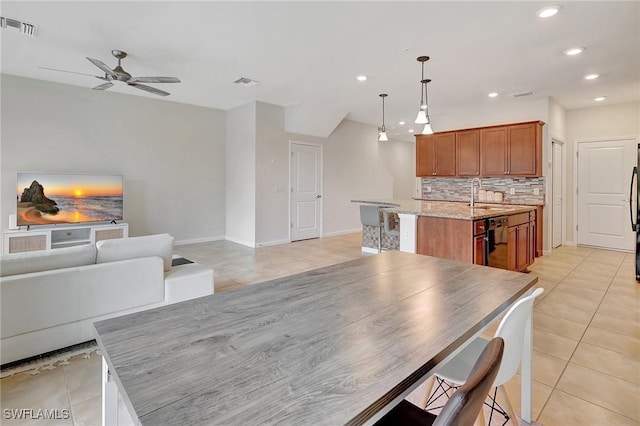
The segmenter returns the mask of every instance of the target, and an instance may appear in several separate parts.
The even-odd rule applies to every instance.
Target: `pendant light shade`
[[[389,95],[385,94],[381,94],[379,95],[382,99],[382,126],[377,130],[379,130],[379,134],[378,141],[388,141],[388,136],[387,138],[386,131],[384,121],[384,117],[385,111],[384,104],[385,98]]]
[[[420,110],[415,120],[415,123],[418,124],[427,124],[429,121],[425,111],[424,110]]]
[[[431,127],[430,123],[426,123],[423,129],[422,134],[425,135],[429,135],[433,134],[433,131]]]

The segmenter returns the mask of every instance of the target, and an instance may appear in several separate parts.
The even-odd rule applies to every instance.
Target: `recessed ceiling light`
[[[546,18],[551,17],[557,14],[562,8],[561,6],[555,5],[553,6],[549,6],[541,9],[535,14],[539,17],[542,18]]]
[[[358,75],[356,78],[357,80],[363,82],[361,81],[365,81],[367,80],[367,76],[365,75]]]
[[[402,121],[398,122],[398,124],[402,126],[406,124],[405,121]]]
[[[594,101],[601,102],[605,100],[607,98],[603,96],[601,96],[599,97],[594,98]]]
[[[415,131],[413,129],[409,129],[408,131],[409,133],[413,133]]]
[[[489,97],[494,98],[498,96],[498,93],[496,92],[492,92],[488,94]]]
[[[573,56],[583,53],[586,49],[587,48],[581,47],[576,47],[565,50],[564,52],[566,55]]]
[[[599,76],[600,75],[593,73],[595,74],[589,74],[584,76],[584,79],[589,80],[593,80],[598,78]]]

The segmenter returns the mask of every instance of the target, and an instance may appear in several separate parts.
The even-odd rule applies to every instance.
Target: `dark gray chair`
[[[466,382],[458,388],[443,407],[439,415],[435,415],[420,408],[405,400],[402,401],[376,423],[376,426],[410,426],[414,425],[435,426],[472,426],[481,410],[485,400],[493,384],[501,364],[504,347],[503,338],[497,337],[490,341],[482,352],[475,364]]]

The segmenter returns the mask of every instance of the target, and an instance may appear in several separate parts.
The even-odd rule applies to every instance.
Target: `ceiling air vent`
[[[515,93],[514,92],[511,96],[515,98],[530,96],[534,94],[534,91],[530,90],[528,91],[521,92]]]
[[[37,25],[5,17],[0,17],[0,27],[4,29],[12,29],[31,37],[35,37],[37,34]]]
[[[254,86],[258,84],[258,81],[249,78],[243,77],[242,77],[237,80],[234,81],[235,84],[238,84],[244,87],[250,87]]]

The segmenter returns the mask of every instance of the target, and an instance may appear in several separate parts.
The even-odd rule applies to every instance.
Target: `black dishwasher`
[[[508,249],[507,251],[508,233],[508,216],[501,216],[488,219],[487,234],[487,266],[499,268],[503,269],[507,269]]]

